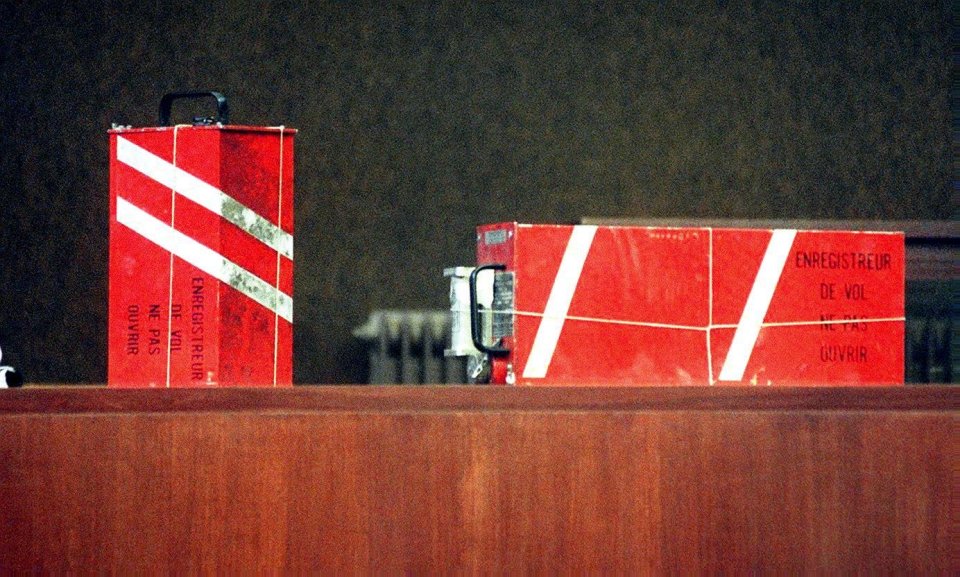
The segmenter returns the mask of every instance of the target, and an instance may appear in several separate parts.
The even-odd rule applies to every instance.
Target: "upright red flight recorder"
[[[454,331],[449,355],[468,356],[471,378],[503,385],[902,385],[904,377],[904,238],[902,233],[599,226],[564,226],[503,223],[478,227],[477,266],[446,269],[445,275],[451,277],[451,300]]]
[[[110,129],[110,213],[108,386],[122,387],[290,386],[292,382],[294,129],[229,125],[227,100],[216,91],[166,94],[160,104],[160,127]],[[170,126],[171,106],[177,99],[215,98],[217,118],[195,118],[193,124]]]

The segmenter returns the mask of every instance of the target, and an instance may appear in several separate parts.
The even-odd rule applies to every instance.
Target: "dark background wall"
[[[6,2],[0,5],[0,274],[0,347],[33,381],[102,382],[106,375],[107,131],[111,122],[152,126],[161,94],[190,88],[217,89],[229,95],[234,122],[298,127],[296,181],[295,380],[299,382],[359,382],[365,378],[364,356],[350,332],[373,308],[445,308],[444,266],[472,262],[472,227],[490,221],[572,222],[583,216],[952,219],[958,215],[951,180],[949,87],[951,14],[949,2],[513,3],[319,3],[226,0],[222,2]]]

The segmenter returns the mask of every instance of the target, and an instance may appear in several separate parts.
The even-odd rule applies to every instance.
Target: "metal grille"
[[[448,310],[376,310],[371,313],[365,324],[352,331],[354,336],[365,342],[368,348],[370,384],[445,384],[466,383],[466,359],[462,357],[444,357],[444,349],[450,338],[450,315]]]
[[[914,383],[956,383],[960,374],[960,295],[960,280],[943,281],[915,281],[906,283],[906,340],[905,345],[906,381]]]

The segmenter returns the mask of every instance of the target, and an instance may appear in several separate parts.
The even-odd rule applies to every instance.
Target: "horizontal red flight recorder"
[[[540,385],[899,385],[904,381],[904,238],[902,233],[599,226],[569,226],[504,223],[478,227],[476,267],[449,268],[454,333],[448,355],[467,355],[472,379],[499,384]]]

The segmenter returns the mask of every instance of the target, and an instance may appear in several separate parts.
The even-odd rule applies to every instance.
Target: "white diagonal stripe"
[[[550,364],[587,256],[598,226],[575,226],[567,245],[551,291],[523,373],[523,378],[544,378]]]
[[[173,190],[217,215],[222,217],[289,259],[293,259],[293,237],[280,228],[217,188],[122,137],[117,137],[117,159],[151,179]]]
[[[229,285],[288,321],[292,323],[292,298],[250,272],[216,252],[171,227],[138,208],[125,199],[117,197],[117,221],[143,237],[204,272]]]
[[[737,327],[730,347],[718,378],[719,381],[741,381],[747,364],[752,353],[762,325],[797,232],[792,229],[776,229],[773,233],[760,265],[756,278],[753,284]]]

